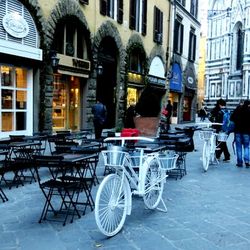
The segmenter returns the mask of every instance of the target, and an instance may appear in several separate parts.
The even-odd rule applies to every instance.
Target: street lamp
[[[102,75],[103,73],[103,68],[102,64],[98,64],[97,69],[97,73],[98,75]]]
[[[50,53],[51,64],[54,71],[56,71],[58,67],[59,63],[59,59],[60,60],[57,56],[57,52],[55,50],[51,50]]]

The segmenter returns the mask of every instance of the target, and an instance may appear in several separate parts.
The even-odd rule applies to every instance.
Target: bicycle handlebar
[[[123,146],[126,140],[132,141],[131,140],[137,141],[140,140],[145,141],[152,142],[155,140],[152,138],[144,137],[138,136],[140,137],[109,137],[104,139],[105,142],[110,141],[121,141],[121,143]]]
[[[217,125],[224,125],[222,123],[211,122],[207,123],[194,123],[201,126],[202,125],[207,127],[208,129],[210,126]]]

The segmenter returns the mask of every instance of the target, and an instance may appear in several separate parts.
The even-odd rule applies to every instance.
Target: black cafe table
[[[73,218],[77,215],[80,219],[81,213],[84,215],[88,206],[93,212],[94,206],[94,201],[91,192],[94,180],[94,177],[89,174],[88,169],[88,161],[92,159],[96,155],[86,154],[73,154],[63,153],[59,155],[41,155],[33,157],[35,162],[39,185],[46,199],[39,222],[46,219],[51,220],[47,216],[49,211],[50,212],[55,215],[60,214],[64,214],[63,224],[64,226],[68,218],[71,218],[71,222],[73,222]],[[47,171],[50,176],[46,176],[46,180],[41,180],[42,178],[40,171],[42,174],[41,168],[46,168],[50,171]],[[56,215],[53,219],[60,220]],[[57,205],[61,203],[61,205]]]

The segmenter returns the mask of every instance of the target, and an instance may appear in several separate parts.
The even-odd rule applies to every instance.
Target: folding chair
[[[79,198],[76,204],[80,212],[81,210],[83,215],[85,214],[88,207],[93,211],[94,209],[94,200],[92,196],[92,187],[95,183],[95,170],[96,166],[93,166],[95,160],[97,166],[98,157],[96,160],[96,156],[92,155],[91,156],[84,160],[71,164],[71,170],[73,169],[73,171],[68,171],[66,174],[60,177],[59,178],[64,181],[69,183],[72,182],[78,182],[79,184]]]
[[[79,211],[78,205],[80,204],[78,201],[80,192],[84,188],[82,182],[80,182],[78,178],[69,178],[74,176],[72,167],[68,167],[63,160],[63,156],[49,156],[42,155],[38,156],[34,156],[35,165],[39,186],[41,190],[45,197],[45,202],[39,221],[40,224],[42,220],[56,220],[57,215],[64,215],[63,225],[65,225],[69,217],[72,224],[75,215],[76,216],[81,217]],[[48,171],[49,175],[46,180],[42,181],[42,171],[45,167]],[[55,218],[46,218],[49,212],[53,214]],[[62,218],[57,218],[57,221],[61,219]]]
[[[3,202],[8,201],[8,199],[6,195],[1,187],[1,185],[0,187],[0,198],[1,198]],[[0,176],[1,178],[0,180],[0,186],[3,179],[4,180],[5,180],[4,177],[5,172],[4,170],[4,166],[0,166]]]

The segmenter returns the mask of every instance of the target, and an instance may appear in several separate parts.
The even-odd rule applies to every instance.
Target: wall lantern
[[[57,70],[57,68],[59,64],[59,60],[60,60],[57,56],[57,52],[55,50],[51,50],[50,53],[51,63],[51,67],[52,65],[53,70]]]
[[[98,64],[97,69],[97,73],[98,75],[102,75],[103,73],[103,68],[102,64]]]

